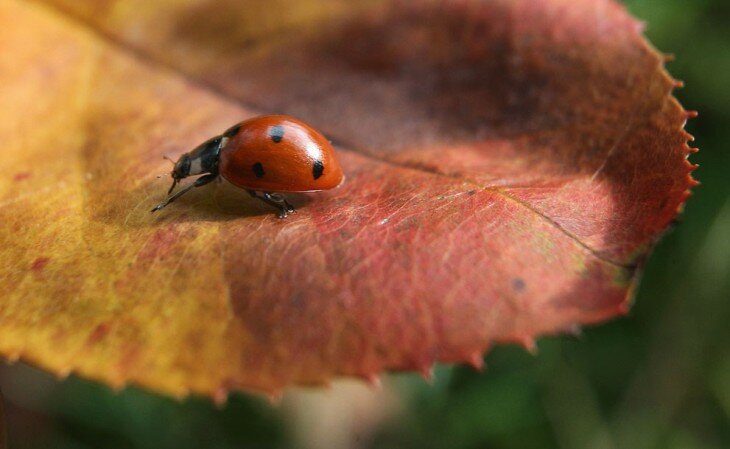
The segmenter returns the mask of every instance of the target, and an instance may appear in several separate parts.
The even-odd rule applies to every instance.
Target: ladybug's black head
[[[174,165],[171,175],[173,179],[173,183],[168,192],[169,195],[180,180],[187,177],[207,173],[218,173],[218,161],[221,148],[229,139],[224,136],[216,136],[206,141],[198,146],[188,153],[182,155]]]
[[[191,159],[188,154],[183,154],[180,158],[176,163],[171,174],[174,179],[181,179],[186,177],[190,175]]]
[[[169,195],[180,180],[190,175],[191,159],[188,154],[183,154],[178,160],[175,164],[173,169],[171,173],[171,177],[173,178],[173,182],[168,192]]]

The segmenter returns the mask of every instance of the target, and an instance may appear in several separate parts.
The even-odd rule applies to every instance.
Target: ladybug
[[[204,174],[191,184],[155,207],[152,212],[160,210],[194,188],[208,184],[221,176],[235,186],[245,189],[250,195],[278,209],[278,218],[284,218],[296,209],[279,192],[313,192],[335,188],[344,181],[343,173],[330,142],[320,133],[302,121],[285,115],[269,115],[249,119],[233,126],[218,136],[211,138],[177,160],[171,173],[173,181],[167,195],[172,192],[181,179],[195,175]]]

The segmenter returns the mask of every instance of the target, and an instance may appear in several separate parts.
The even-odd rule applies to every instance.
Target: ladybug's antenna
[[[179,179],[174,176],[174,169],[171,175],[173,179],[173,183],[168,191],[168,195],[173,191],[179,181]],[[177,165],[177,162],[170,158],[168,155],[164,154],[162,158],[169,161],[174,164],[172,165]],[[159,175],[158,178],[159,178],[163,175]]]

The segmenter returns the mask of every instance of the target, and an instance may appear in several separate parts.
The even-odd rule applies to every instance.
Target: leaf
[[[4,403],[2,392],[0,390],[0,449],[7,449],[7,433],[5,420]]]
[[[0,311],[0,354],[11,360],[21,358],[63,376],[71,372],[121,388],[130,382],[179,397],[192,392],[223,399],[232,388],[276,393],[289,384],[322,384],[341,374],[375,380],[382,370],[416,370],[428,374],[434,362],[467,362],[481,367],[483,352],[497,342],[519,342],[531,349],[535,336],[570,331],[626,313],[640,268],[654,243],[675,217],[694,184],[683,125],[688,115],[670,94],[676,84],[664,71],[662,58],[641,37],[639,24],[614,2],[557,0],[388,2],[308,1],[240,2],[50,1],[39,4],[10,0],[0,6],[1,139],[5,147],[0,191],[2,307]],[[161,155],[177,156],[241,119],[267,112],[289,113],[309,121],[334,139],[348,180],[342,188],[321,194],[292,196],[300,212],[285,221],[225,183],[201,188],[155,217],[147,211],[164,197],[167,180],[154,177],[171,169]]]

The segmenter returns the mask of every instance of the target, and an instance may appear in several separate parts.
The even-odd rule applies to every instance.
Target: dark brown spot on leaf
[[[42,272],[47,265],[50,261],[50,258],[46,257],[40,257],[36,259],[35,259],[31,266],[31,270],[38,273]]]
[[[31,173],[29,172],[18,172],[20,173],[16,173],[13,178],[14,181],[20,181],[25,180],[31,177]]]
[[[515,291],[520,292],[524,290],[526,286],[526,285],[525,281],[521,278],[517,277],[519,278],[514,278],[512,281],[512,285]]]

